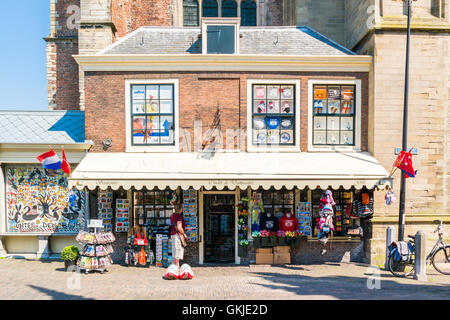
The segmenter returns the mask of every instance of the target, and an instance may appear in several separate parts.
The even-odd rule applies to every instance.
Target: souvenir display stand
[[[104,228],[101,224],[95,226],[89,225],[89,231],[80,231],[76,238],[77,242],[83,243],[83,248],[78,259],[77,264],[80,270],[85,270],[86,273],[97,270],[103,273],[113,262],[110,256],[113,252],[112,243],[116,240],[112,232],[107,232],[99,231]]]
[[[304,236],[311,236],[312,234],[312,222],[311,203],[309,202],[298,202],[296,216],[297,220],[298,218],[299,225],[299,229],[298,231]]]
[[[135,226],[137,227],[132,228],[132,232],[127,241],[127,247],[125,247],[125,264],[128,266],[148,267],[153,264],[154,260],[154,255],[151,249],[151,244],[149,240],[150,236],[147,229],[144,227]]]

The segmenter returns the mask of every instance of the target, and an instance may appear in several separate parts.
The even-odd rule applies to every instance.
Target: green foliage
[[[64,248],[61,253],[61,259],[65,261],[74,261],[78,258],[79,252],[78,248],[75,246],[71,245]]]

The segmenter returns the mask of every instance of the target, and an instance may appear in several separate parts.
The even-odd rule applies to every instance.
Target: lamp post
[[[403,127],[402,148],[403,151],[407,151],[407,136],[408,114],[408,103],[409,81],[409,67],[410,45],[410,25],[411,21],[412,1],[414,0],[403,0],[407,2],[407,30],[406,53],[405,80],[404,95]],[[405,219],[405,193],[406,183],[405,176],[403,172],[401,172],[401,177],[399,211],[399,225],[398,238],[399,242],[404,240]]]

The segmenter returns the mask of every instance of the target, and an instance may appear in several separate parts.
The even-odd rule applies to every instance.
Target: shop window
[[[258,192],[261,193],[263,204],[264,212],[272,214],[279,219],[286,213],[289,212],[293,214],[295,213],[294,208],[295,199],[294,198],[294,194],[295,194],[293,190],[271,190],[267,191],[261,190]]]
[[[329,85],[315,84],[313,87],[313,101],[312,142],[314,146],[355,146],[356,111],[355,104],[356,94],[355,85]]]
[[[163,226],[170,225],[170,217],[173,211],[173,205],[170,204],[168,200],[170,190],[153,190],[149,191],[134,191],[134,226]]]
[[[218,17],[218,4],[216,0],[203,0],[202,5],[202,16],[205,17]]]
[[[332,190],[334,201],[335,201],[333,221],[335,230],[333,234],[335,236],[348,236],[353,232],[349,230],[354,230],[361,226],[361,219],[350,215],[348,209],[349,205],[351,208],[355,195],[355,190],[348,190],[340,189],[338,190]],[[311,201],[312,199],[312,225],[313,235],[317,236],[318,232],[317,227],[320,216],[319,211],[320,198],[322,197],[326,190],[315,189],[317,190],[312,190]]]
[[[244,26],[256,26],[257,24],[257,5],[255,1],[253,0],[246,0],[241,2],[241,25]]]
[[[198,26],[199,24],[199,5],[197,0],[183,0],[183,26]]]
[[[132,146],[139,146],[143,145],[152,146],[171,146],[175,145],[174,130],[175,117],[174,98],[174,84],[131,84],[131,118]]]
[[[223,0],[222,3],[222,17],[237,17],[237,4],[235,0]]]
[[[252,146],[294,146],[296,143],[296,112],[295,85],[291,84],[252,84],[252,122],[251,126],[252,130]]]

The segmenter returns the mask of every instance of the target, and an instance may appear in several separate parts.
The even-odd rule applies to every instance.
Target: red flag
[[[415,177],[416,172],[413,167],[411,149],[409,152],[403,151],[401,151],[394,165],[394,166],[398,168],[404,172],[405,174],[405,178],[411,177]]]
[[[62,151],[63,157],[61,165],[61,169],[67,174],[70,175],[71,171],[71,168],[69,163],[66,157],[64,149]]]

